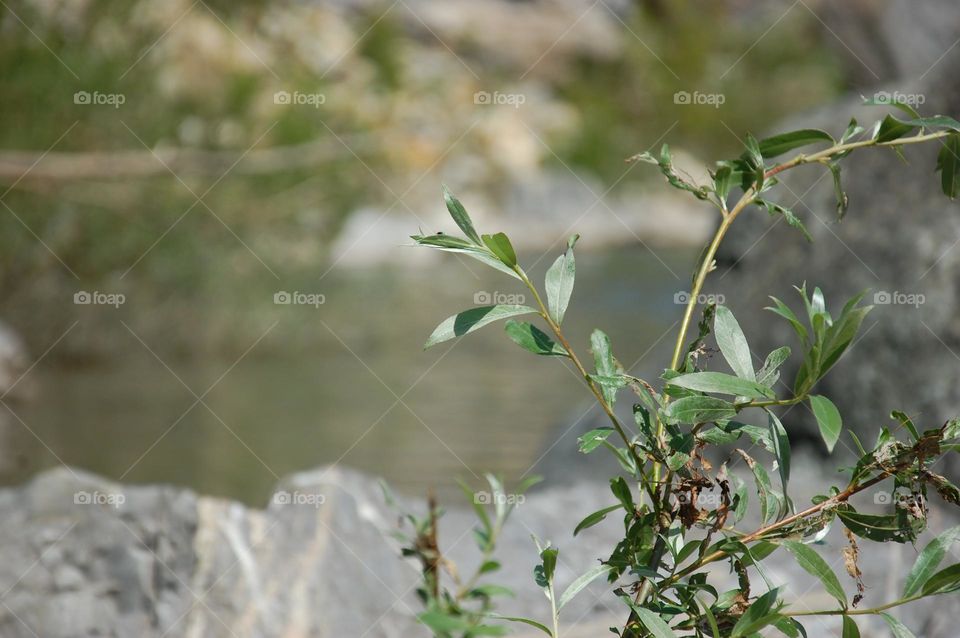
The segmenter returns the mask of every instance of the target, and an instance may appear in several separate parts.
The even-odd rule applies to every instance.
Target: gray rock
[[[152,636],[312,637],[391,638],[429,635],[413,618],[419,609],[412,592],[420,580],[415,566],[399,558],[399,548],[390,535],[397,521],[386,508],[375,479],[333,467],[296,475],[282,482],[270,505],[264,511],[170,487],[116,485],[98,477],[64,468],[44,473],[25,486],[0,491],[0,634],[5,637]],[[610,551],[619,536],[621,522],[616,515],[574,539],[570,533],[580,518],[613,500],[605,482],[583,480],[575,485],[546,488],[526,497],[503,532],[497,557],[505,568],[492,580],[512,588],[518,596],[503,603],[500,612],[543,619],[549,616],[548,605],[531,577],[536,558],[530,534],[550,540],[561,549],[557,579],[561,590]],[[570,638],[602,634],[605,627],[623,622],[623,612],[604,583],[596,582],[563,610],[563,624]],[[908,547],[879,547],[864,543],[863,571],[869,588],[866,604],[878,604],[895,595],[916,551]],[[455,505],[440,521],[440,543],[444,554],[468,574],[480,560],[471,539],[472,513]],[[780,551],[768,561],[768,574],[775,583],[789,583],[790,598],[811,609],[831,603],[814,593],[816,583]],[[953,637],[950,621],[959,610],[957,597],[940,597],[935,615],[929,603],[903,610],[901,618],[928,638]],[[824,474],[817,462],[801,454],[795,457],[796,497],[805,498],[824,487]],[[825,556],[837,565],[844,540],[836,528],[826,540]],[[812,620],[807,623],[812,635],[836,635],[835,622]],[[722,587],[733,587],[727,568],[718,565],[715,574]],[[876,623],[861,620],[864,636],[885,635]],[[931,524],[939,530],[952,522],[935,511]]]
[[[844,162],[844,181],[850,200],[850,211],[842,224],[835,220],[832,180],[815,166],[786,173],[784,204],[795,209],[815,238],[811,244],[782,222],[771,224],[765,213],[750,209],[735,226],[721,250],[718,270],[708,284],[726,295],[760,357],[775,346],[797,344],[787,324],[760,310],[774,294],[797,308],[801,302],[791,286],[806,283],[821,286],[834,308],[859,290],[872,289],[865,300],[877,306],[864,323],[861,338],[821,384],[820,391],[834,398],[846,421],[870,441],[881,425],[890,425],[889,411],[897,408],[915,416],[924,427],[935,427],[960,413],[960,331],[957,278],[960,267],[960,205],[944,197],[935,169],[938,146],[906,148],[907,165],[891,152],[865,151]],[[924,82],[898,89],[927,96],[924,113],[956,114],[960,108],[960,86],[954,81],[960,71],[960,50],[955,49]],[[838,130],[851,114],[868,123],[882,116],[883,110],[857,106],[853,99],[784,126],[814,126]],[[795,408],[788,417],[810,426],[808,411]]]

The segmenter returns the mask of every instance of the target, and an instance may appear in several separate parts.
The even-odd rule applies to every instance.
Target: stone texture
[[[770,321],[772,316],[761,310],[773,294],[798,308],[799,298],[790,288],[805,281],[822,287],[830,303],[839,304],[847,297],[869,287],[866,301],[877,305],[864,324],[861,338],[823,382],[820,391],[834,398],[846,421],[871,439],[881,425],[888,425],[890,409],[901,409],[916,417],[924,427],[934,427],[960,413],[960,324],[957,320],[960,262],[960,206],[942,195],[939,175],[934,173],[937,146],[905,149],[906,165],[892,152],[866,151],[844,163],[844,181],[850,200],[850,211],[842,224],[835,220],[833,186],[829,176],[814,166],[787,173],[782,203],[793,208],[806,224],[815,240],[810,244],[784,223],[773,223],[760,211],[748,210],[724,243],[710,286],[727,295],[756,350],[762,354],[781,344],[796,345],[786,321]],[[960,69],[960,50],[955,49],[924,82],[904,86],[901,91],[926,95],[925,113],[956,114],[960,108],[960,87],[954,82]],[[852,114],[865,123],[879,118],[883,110],[859,106],[853,99],[785,124],[784,128],[814,126],[837,130]],[[789,417],[810,424],[806,410],[796,409]],[[914,295],[924,303],[914,306],[905,295]]]

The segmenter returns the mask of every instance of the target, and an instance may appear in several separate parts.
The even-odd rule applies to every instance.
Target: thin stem
[[[670,366],[674,371],[679,369],[683,350],[699,297],[723,239],[734,221],[759,193],[755,187],[749,187],[743,194],[731,210],[727,209],[724,201],[720,204],[721,221],[710,242],[695,275],[690,293],[675,343]],[[951,135],[953,131],[940,132],[883,142],[872,140],[839,144],[810,155],[799,155],[764,172],[765,179],[801,165],[811,163],[824,163],[838,155],[869,146],[894,147],[930,141]],[[808,509],[742,537],[741,542],[747,543],[821,511],[828,505],[843,502],[856,493],[886,478],[889,474],[885,473],[859,486],[851,486],[840,494]],[[663,581],[663,585],[669,585],[697,570],[703,566],[727,556],[725,552],[719,550],[698,560],[689,567]],[[771,407],[798,403],[806,397],[805,393],[789,399],[758,402],[744,407]],[[636,596],[636,603],[642,604],[652,589],[652,583],[647,578]],[[657,551],[662,539],[659,535],[654,547],[650,568],[656,570],[662,557],[662,551]],[[659,461],[654,461],[650,484],[659,485],[661,468]],[[656,428],[656,444],[663,447],[664,424],[658,417]],[[664,508],[669,507],[670,486],[668,482],[664,487],[663,500]],[[621,635],[628,636],[631,623],[636,615],[632,611]],[[669,402],[670,396],[664,396],[664,403]]]
[[[606,414],[629,451],[636,465],[638,473],[642,469],[644,462],[639,455],[630,440],[625,429],[612,409],[605,400],[598,386],[590,377],[588,372],[576,354],[559,326],[550,315],[535,286],[521,268],[515,267],[515,271],[533,295],[538,307],[540,315],[547,324],[565,350],[579,373]]]
[[[918,594],[913,596],[901,599],[878,606],[870,608],[856,609],[816,610],[797,611],[797,612],[790,611],[785,614],[791,616],[837,615],[851,616],[858,615],[871,615],[924,598],[924,594]]]
[[[888,478],[893,474],[887,470],[883,473],[861,484],[852,485],[840,493],[800,512],[758,529],[738,539],[741,543],[745,544],[756,541],[769,534],[810,516],[817,514],[829,506],[833,506],[845,502],[854,495]],[[730,554],[723,550],[718,550],[699,559],[687,567],[665,580],[664,585],[670,585],[698,570],[705,565],[724,558]]]

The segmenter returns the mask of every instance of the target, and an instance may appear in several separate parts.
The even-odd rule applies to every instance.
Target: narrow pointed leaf
[[[923,595],[929,595],[947,593],[960,589],[960,564],[956,564],[942,570],[931,576],[923,586],[921,591]]]
[[[724,394],[748,397],[756,399],[773,398],[776,394],[769,388],[765,387],[754,381],[718,372],[711,372],[707,371],[684,374],[668,380],[667,385],[703,392]]]
[[[850,616],[843,616],[842,634],[841,638],[862,638],[858,627],[855,621]]]
[[[960,134],[954,134],[949,136],[943,141],[943,145],[938,155],[937,169],[941,174],[941,182],[943,193],[953,200],[960,194]]]
[[[912,132],[917,127],[897,119],[888,114],[883,120],[879,128],[875,140],[880,143],[890,142],[900,138]]]
[[[737,622],[730,634],[731,638],[741,638],[755,634],[761,629],[772,624],[781,616],[773,611],[780,589],[772,589],[755,600]]]
[[[559,600],[557,607],[557,611],[563,608],[565,604],[573,598],[596,579],[609,573],[613,566],[602,564],[596,566],[579,577],[564,591]]]
[[[748,344],[739,324],[730,310],[725,306],[717,306],[716,311],[714,330],[718,345],[724,357],[737,376],[752,381],[757,381]]]
[[[914,634],[904,625],[898,620],[886,612],[880,614],[880,615],[890,628],[892,633],[892,638],[916,638]]]
[[[490,613],[487,617],[497,620],[501,620],[525,624],[536,628],[543,632],[547,635],[552,637],[553,635],[552,631],[544,625],[536,621],[527,618],[506,616],[494,613]]]
[[[580,532],[597,524],[604,520],[609,513],[623,508],[623,504],[618,504],[601,509],[592,513],[583,519],[575,528],[573,534],[575,536]]]
[[[772,412],[768,412],[768,423],[770,432],[770,436],[774,449],[774,453],[778,462],[778,469],[781,480],[781,485],[784,496],[784,504],[789,505],[788,488],[788,483],[790,475],[791,463],[791,451],[789,439],[784,427],[778,417]]]
[[[549,356],[568,356],[567,351],[560,345],[556,343],[545,333],[530,323],[508,320],[505,325],[505,330],[509,338],[524,349],[535,354]]]
[[[761,517],[764,524],[774,516],[780,510],[781,500],[779,493],[773,489],[769,476],[764,467],[742,450],[738,449],[737,451],[747,464],[749,468],[754,475],[761,507]]]
[[[503,233],[497,233],[493,235],[482,235],[481,238],[483,242],[498,259],[507,267],[512,268],[517,265],[517,257],[514,249],[508,237]]]
[[[834,140],[830,134],[824,131],[816,129],[803,129],[781,134],[761,140],[759,144],[759,151],[764,158],[772,158],[798,148],[819,142],[828,142],[832,144]]]
[[[903,594],[904,598],[913,596],[920,591],[934,573],[948,551],[960,536],[960,526],[949,529],[927,544],[916,560],[906,580]]]
[[[546,273],[545,286],[549,311],[552,318],[557,324],[561,324],[573,291],[575,276],[575,262],[573,248],[576,238],[571,238],[571,240],[567,250],[554,263]]]
[[[694,396],[678,399],[670,403],[664,411],[665,416],[677,422],[695,424],[729,419],[735,416],[737,412],[734,404],[714,397],[702,396]]]
[[[778,368],[790,357],[791,349],[786,345],[771,352],[767,357],[762,367],[757,373],[757,382],[763,386],[772,387],[779,378]]]
[[[838,440],[842,429],[842,420],[839,412],[835,405],[826,397],[812,394],[809,398],[811,408],[817,421],[821,435],[826,445],[828,452],[832,451]]]
[[[451,216],[457,225],[474,244],[481,245],[481,240],[479,235],[475,229],[471,220],[467,212],[461,203],[449,190],[444,184],[442,187],[444,199],[448,210]]]
[[[618,376],[609,338],[605,333],[600,330],[594,330],[591,336],[591,346],[594,357],[597,375],[601,377],[608,377],[612,378]],[[605,400],[610,407],[614,405],[618,388],[603,384],[600,384],[600,390]]]
[[[795,541],[785,541],[781,544],[793,555],[800,567],[820,580],[826,591],[840,602],[841,607],[846,608],[847,602],[846,595],[840,582],[836,575],[824,559],[813,549],[808,545]]]
[[[452,316],[443,321],[434,331],[428,339],[425,345],[425,349],[454,338],[462,336],[498,320],[520,315],[535,313],[537,311],[531,307],[520,305],[496,305],[494,306],[484,306],[470,309]]]

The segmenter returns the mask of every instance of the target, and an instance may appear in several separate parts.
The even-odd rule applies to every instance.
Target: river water
[[[337,462],[382,476],[401,492],[421,494],[430,486],[445,492],[458,476],[472,482],[484,472],[495,472],[510,480],[537,471],[536,461],[558,433],[571,425],[590,406],[589,395],[567,363],[523,352],[504,336],[501,325],[489,326],[463,340],[424,351],[423,341],[443,318],[495,295],[522,294],[517,281],[449,258],[434,266],[411,270],[385,268],[348,270],[323,279],[323,305],[265,305],[261,337],[230,353],[167,356],[130,338],[137,329],[136,316],[96,326],[130,342],[121,352],[94,365],[65,366],[45,360],[32,372],[39,396],[17,411],[42,442],[31,447],[33,469],[64,462],[125,482],[164,482],[188,486],[201,492],[262,504],[281,475]],[[654,344],[670,342],[681,311],[673,296],[686,288],[693,253],[686,249],[647,249],[640,246],[578,255],[577,284],[565,323],[569,338],[587,359],[590,329],[602,326],[612,338],[616,355],[627,365],[639,360]],[[532,272],[539,282],[553,255],[540,261]],[[638,368],[655,371],[663,364],[642,359]],[[173,330],[197,330],[191,324]]]

